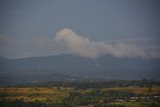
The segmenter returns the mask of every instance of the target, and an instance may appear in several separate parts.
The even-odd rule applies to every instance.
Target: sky
[[[8,58],[19,58],[41,56],[61,54],[67,53],[68,54],[76,54],[83,57],[88,57],[92,59],[99,57],[104,54],[109,54],[115,57],[124,57],[133,58],[137,57],[142,58],[160,59],[160,16],[160,2],[157,0],[0,0],[0,56]]]

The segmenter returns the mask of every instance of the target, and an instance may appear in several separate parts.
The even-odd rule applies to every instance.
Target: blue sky
[[[80,37],[87,38],[91,41],[103,42],[104,43],[112,41],[124,42],[130,43],[135,45],[139,44],[144,47],[138,50],[145,50],[146,52],[144,45],[147,45],[148,50],[155,50],[157,55],[159,52],[159,48],[160,20],[160,2],[157,0],[0,0],[0,40],[1,44],[0,49],[0,56],[4,56],[10,58],[26,57],[35,56],[43,56],[55,54],[60,53],[76,53],[78,52],[73,52],[73,48],[71,49],[66,48],[58,49],[59,45],[64,43],[50,43],[54,41],[47,41],[55,38],[56,33],[65,28],[69,29],[70,34],[74,32]],[[39,45],[39,40],[41,41],[41,46],[36,46]],[[106,52],[109,53],[115,56],[112,52]],[[53,44],[54,49],[51,48]],[[43,44],[44,40],[46,42]],[[125,43],[125,48],[127,47]],[[55,45],[57,46],[55,50]]]

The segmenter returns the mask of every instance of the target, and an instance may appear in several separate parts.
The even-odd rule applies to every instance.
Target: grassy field
[[[4,95],[5,97],[5,99],[10,100],[12,100],[19,99],[24,101],[27,102],[35,101],[46,102],[46,100],[52,100],[54,102],[58,101],[61,98],[68,95],[70,91],[68,90],[59,90],[55,87],[51,88],[43,87],[32,87],[20,88],[14,87],[11,87],[7,88],[0,88],[0,95]]]
[[[75,90],[71,88],[66,88],[58,87],[60,88],[54,87],[1,87],[0,90],[0,98],[5,98],[5,100],[10,101],[12,101],[17,99],[21,100],[25,102],[33,102],[37,101],[45,103],[51,102],[56,103],[56,102],[60,102],[62,98],[69,96],[69,93],[72,92],[78,92],[83,94],[84,93],[92,91],[92,89],[88,89],[84,90],[80,89]],[[136,87],[122,87],[110,88],[100,89],[105,91],[110,90],[129,91],[138,94],[144,94],[148,95],[153,94],[159,94],[160,92],[160,86],[155,86],[157,87],[152,87],[151,93],[150,91],[149,93],[148,88]],[[126,106],[127,107],[141,107],[142,103],[140,102],[116,102],[113,104],[122,104]],[[89,107],[92,105],[88,106]],[[146,104],[142,104],[144,105]],[[86,105],[85,107],[87,107]],[[146,106],[142,106],[144,107]]]
[[[160,86],[156,86],[152,87],[151,91],[150,92],[148,87],[120,87],[110,88],[106,88],[102,90],[122,90],[123,92],[123,90],[132,92],[138,94],[159,94],[160,92]]]
[[[151,107],[155,107],[152,103],[152,102],[147,103],[135,102],[125,102],[117,103],[117,102],[113,104],[118,104],[125,105],[127,107],[148,107],[148,105]],[[160,105],[158,104],[156,103],[156,105]]]

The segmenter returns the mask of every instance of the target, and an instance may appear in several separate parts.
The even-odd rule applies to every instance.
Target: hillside
[[[112,56],[106,55],[102,56],[95,60],[90,59],[88,58],[76,56],[76,55],[63,54],[61,55],[57,55],[41,57],[34,57],[26,58],[12,59],[0,58],[0,82],[1,84],[14,83],[26,83],[39,81],[56,80],[68,80],[87,79],[91,78],[98,79],[103,79],[107,80],[116,79],[141,79],[145,78],[150,79],[159,79],[160,74],[159,69],[160,71],[160,60],[148,59],[144,59],[136,58],[138,59],[126,58],[116,58]]]

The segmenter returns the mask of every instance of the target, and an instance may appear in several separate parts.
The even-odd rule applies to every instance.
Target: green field
[[[98,106],[107,107],[111,107],[109,106],[104,106],[107,105],[122,105],[126,107],[160,107],[160,103],[159,102],[160,100],[159,95],[158,98],[153,98],[156,97],[160,92],[160,87],[156,86],[157,87],[152,87],[152,91],[148,92],[148,88],[136,87],[124,87],[108,88],[98,89],[100,90],[92,89],[76,89],[69,87],[1,87],[0,90],[0,99],[2,104],[2,101],[7,102],[21,101],[25,103],[35,103],[33,102],[52,105],[57,104],[57,105],[62,104],[66,105],[67,106],[88,107],[94,107]],[[131,96],[137,96],[134,98],[139,98],[137,99],[131,99]]]

